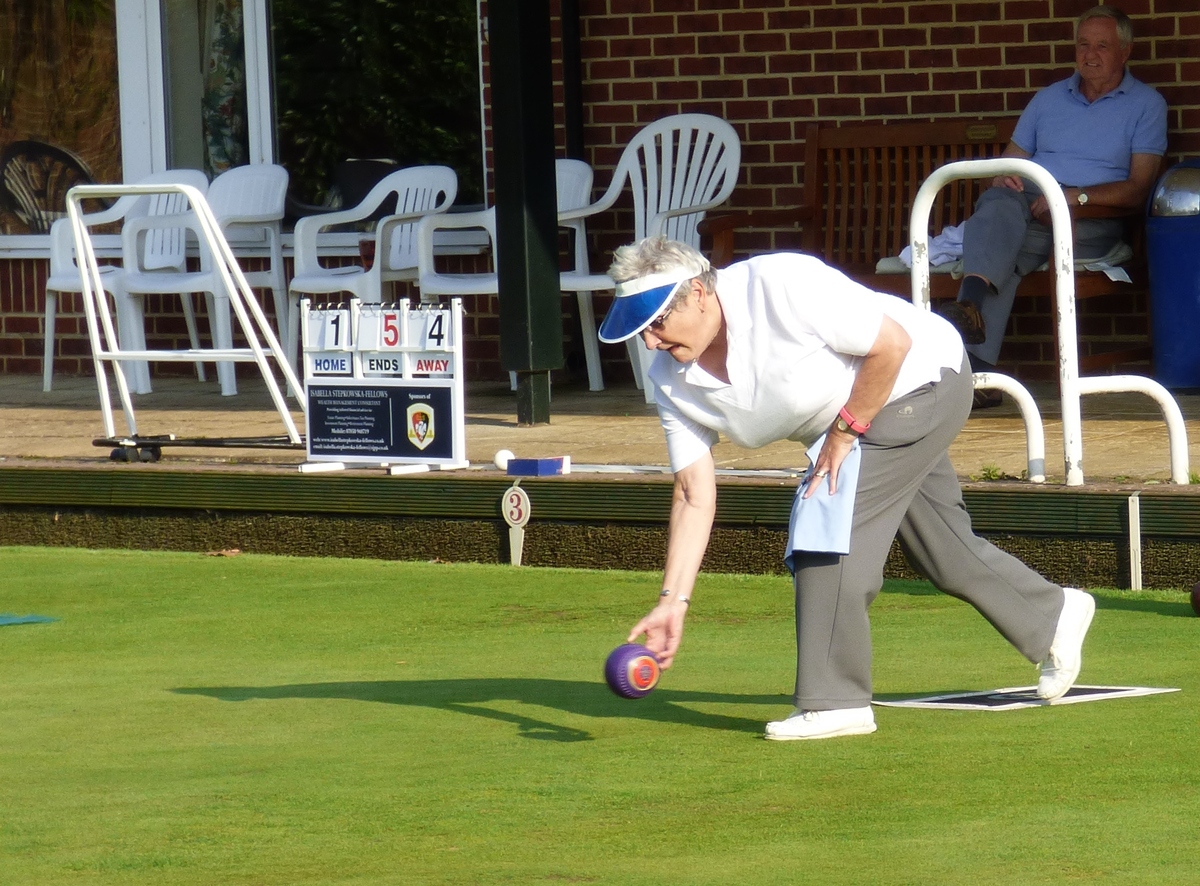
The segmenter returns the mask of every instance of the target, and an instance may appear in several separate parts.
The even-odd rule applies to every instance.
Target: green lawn
[[[781,744],[761,740],[762,723],[788,713],[794,661],[790,584],[779,577],[703,576],[681,654],[656,691],[643,701],[619,700],[602,684],[603,659],[656,597],[657,575],[369,561],[0,548],[0,613],[53,615],[55,623],[0,627],[0,884],[481,884],[504,883],[708,884],[1200,883],[1196,831],[1200,810],[1196,699],[1200,684],[1200,623],[1180,592],[1101,592],[1080,682],[1179,687],[1182,693],[1000,713],[948,712],[879,708],[874,736]],[[891,583],[873,608],[877,695],[903,695],[1033,684],[1037,674],[973,610],[918,583]]]

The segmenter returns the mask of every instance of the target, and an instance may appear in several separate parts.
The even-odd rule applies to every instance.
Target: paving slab
[[[466,393],[467,457],[473,463],[490,464],[496,451],[507,448],[520,457],[570,456],[575,465],[666,465],[666,451],[656,413],[632,384],[611,386],[601,393],[563,384],[553,387],[550,423],[528,427],[517,426],[515,395],[502,384],[469,385]],[[40,376],[0,375],[0,458],[11,465],[49,460],[96,463],[108,462],[110,448],[92,445],[104,433],[96,384],[91,377],[57,377],[52,392],[42,392]],[[1167,433],[1155,402],[1139,394],[1102,394],[1083,398],[1083,465],[1088,483],[1163,484],[1170,479]],[[283,425],[260,381],[239,378],[239,395],[222,398],[216,384],[178,377],[155,379],[155,392],[134,398],[141,435],[173,433],[188,438],[266,437],[283,435]],[[963,481],[1023,478],[1026,468],[1025,432],[1018,410],[1008,401],[1002,406],[975,412],[951,449],[951,460]],[[164,454],[164,463],[199,468],[238,465],[294,471],[305,460],[303,450],[170,447]],[[749,451],[723,440],[713,450],[718,468],[741,470],[799,470],[806,464],[802,445],[784,442]],[[1047,484],[1064,482],[1062,430],[1058,400],[1052,387],[1032,388],[1045,423]],[[1200,469],[1200,394],[1177,396],[1188,430],[1190,464]],[[303,414],[293,409],[293,419],[303,429]],[[117,411],[118,434],[127,432]]]

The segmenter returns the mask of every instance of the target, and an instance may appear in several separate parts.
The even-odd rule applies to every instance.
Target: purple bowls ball
[[[653,653],[642,644],[629,643],[619,646],[610,653],[605,663],[605,679],[612,691],[622,697],[632,699],[642,698],[654,689],[662,672]]]

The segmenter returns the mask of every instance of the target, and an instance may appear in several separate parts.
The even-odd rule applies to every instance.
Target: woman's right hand
[[[665,670],[670,667],[681,642],[684,622],[689,604],[683,600],[666,598],[661,602],[633,627],[626,642],[633,643],[643,634],[647,635],[644,645],[656,656],[661,668]]]

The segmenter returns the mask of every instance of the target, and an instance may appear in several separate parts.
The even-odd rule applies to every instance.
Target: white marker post
[[[530,517],[531,511],[530,500],[525,490],[520,487],[518,479],[504,494],[502,500],[502,510],[505,521],[509,524],[510,552],[510,561],[512,566],[521,566],[525,528]]]

